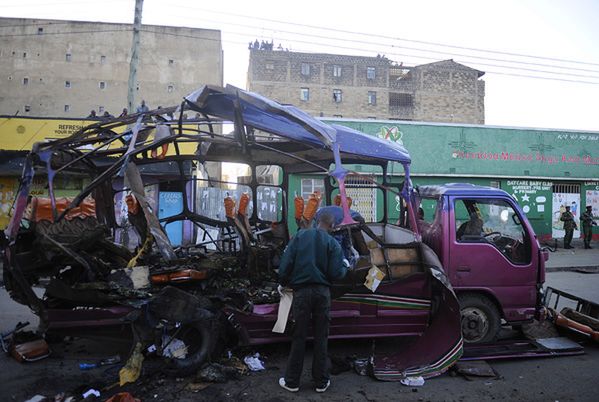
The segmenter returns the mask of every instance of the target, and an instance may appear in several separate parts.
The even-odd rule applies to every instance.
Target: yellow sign
[[[99,122],[97,120],[75,119],[41,118],[19,117],[0,117],[0,150],[29,151],[36,142],[52,139],[59,139],[67,137],[73,134],[85,126]],[[193,154],[197,147],[197,143],[179,143],[179,148],[182,154]],[[172,144],[168,149],[167,155],[173,155],[176,153]],[[109,147],[112,148],[120,146],[124,144],[115,142]],[[197,128],[197,125],[190,124],[183,126],[186,128]],[[114,130],[121,133],[125,126]],[[151,134],[149,138],[154,138]]]

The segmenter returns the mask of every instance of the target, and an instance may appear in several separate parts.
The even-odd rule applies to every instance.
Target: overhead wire
[[[218,11],[197,7],[185,6],[177,4],[169,4],[169,8],[181,8],[237,17],[256,20],[278,23],[287,26],[296,26],[304,28],[316,29],[326,31],[372,37],[431,45],[434,46],[445,47],[482,52],[538,59],[596,66],[599,66],[599,63],[549,57],[502,51],[447,44],[436,42],[411,39],[390,36],[386,35],[366,33],[333,28],[279,20],[250,15],[245,15],[228,12]]]

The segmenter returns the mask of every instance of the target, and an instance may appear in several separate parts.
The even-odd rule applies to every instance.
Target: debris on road
[[[424,385],[425,381],[423,377],[422,376],[419,376],[415,377],[407,377],[401,380],[400,381],[401,384],[405,386],[415,387],[419,387]]]
[[[248,368],[252,371],[260,371],[265,370],[264,363],[260,359],[260,354],[258,353],[253,354],[255,355],[249,355],[245,357],[244,356],[244,361]]]
[[[497,377],[497,373],[486,361],[482,360],[478,361],[460,361],[454,366],[454,370],[459,374],[463,375],[466,379],[472,381],[474,377]]]

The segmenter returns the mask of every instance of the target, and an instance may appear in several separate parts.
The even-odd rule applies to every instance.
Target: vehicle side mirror
[[[515,212],[512,216],[512,219],[516,225],[522,226],[522,223],[519,217]]]

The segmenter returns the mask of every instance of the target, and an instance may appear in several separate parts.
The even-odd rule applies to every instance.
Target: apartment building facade
[[[484,105],[485,83],[481,79],[483,72],[449,60],[410,67],[405,67],[383,56],[371,57],[296,52],[251,48],[248,75],[248,89],[283,103],[293,104],[316,116],[324,117],[405,120],[484,124]]]
[[[94,109],[99,116],[106,111],[114,115],[120,114],[127,102],[128,80],[133,27],[127,24],[18,18],[0,18],[0,81],[0,115],[77,118],[86,116]],[[144,99],[150,108],[179,103],[184,95],[204,84],[223,85],[223,55],[220,31],[194,28],[142,25],[140,33],[140,48],[136,87],[136,105]]]

